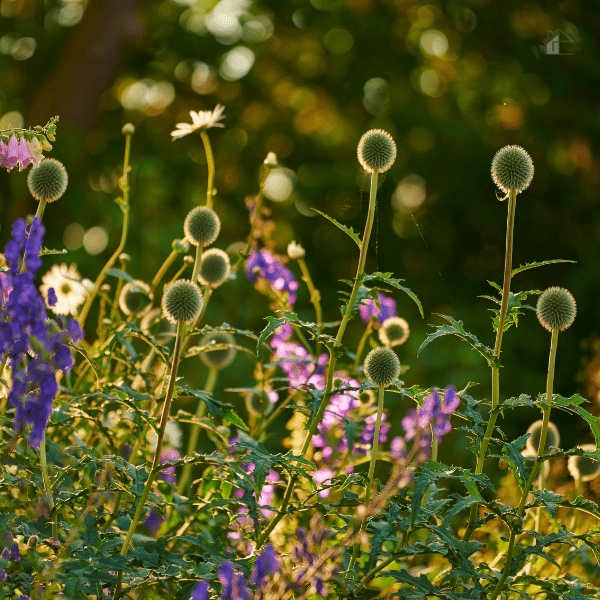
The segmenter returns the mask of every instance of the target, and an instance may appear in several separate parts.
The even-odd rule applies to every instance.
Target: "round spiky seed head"
[[[36,200],[40,201],[53,202],[60,198],[65,192],[68,182],[68,177],[67,172],[63,164],[57,160],[52,158],[45,158],[39,162],[36,166],[31,168],[27,180],[29,191]]]
[[[226,252],[219,249],[211,249],[203,253],[201,263],[199,274],[200,281],[204,285],[210,285],[214,288],[218,287],[228,278],[230,271],[230,260]]]
[[[576,315],[576,304],[573,296],[568,290],[558,287],[552,287],[545,290],[539,297],[536,308],[536,312],[538,319],[542,326],[551,332],[554,328],[563,331],[570,327],[574,320]]]
[[[403,318],[397,317],[390,317],[383,322],[378,332],[379,338],[383,345],[389,348],[403,344],[408,338],[410,332],[408,324]]]
[[[157,307],[152,309],[144,315],[140,323],[140,327],[144,333],[154,336],[156,340],[159,344],[167,344],[176,334],[177,326],[165,319],[161,319],[162,313],[160,308]]]
[[[181,322],[190,323],[200,314],[203,304],[202,294],[197,284],[185,279],[181,279],[165,286],[161,304],[164,316],[172,323],[176,324]]]
[[[518,193],[522,192],[530,185],[534,172],[534,167],[533,162],[530,156],[522,147],[515,145],[511,145],[501,148],[495,155],[492,162],[491,172],[494,183],[507,194],[510,190],[514,190]]]
[[[127,282],[122,289],[119,298],[119,305],[124,314],[128,316],[136,313],[142,315],[150,309],[153,298],[150,288],[144,281],[135,280],[132,282]]]
[[[400,362],[394,351],[388,348],[379,347],[370,351],[364,362],[364,373],[368,380],[374,385],[378,386],[382,385],[385,387],[396,381],[400,373]]]
[[[221,225],[220,220],[214,210],[205,206],[197,206],[188,213],[184,222],[184,230],[186,238],[192,245],[196,246],[200,245],[207,246],[213,243],[219,235]]]
[[[526,432],[531,434],[526,443],[526,448],[531,456],[536,456],[540,442],[543,420],[538,420],[531,424]],[[540,453],[542,455],[553,453],[555,451],[550,449],[551,446],[559,448],[560,434],[555,424],[549,421],[544,448]]]
[[[385,172],[391,167],[395,160],[397,151],[395,142],[389,133],[378,129],[374,129],[365,133],[361,138],[359,142],[357,151],[358,159],[361,165],[366,171],[371,173],[375,171],[380,172]]]
[[[600,462],[589,457],[573,455],[568,458],[568,469],[571,475],[575,479],[580,479],[583,481],[589,481],[596,478],[600,473]],[[578,446],[580,449],[590,452],[594,452],[598,449],[595,444],[586,444]]]
[[[211,350],[207,350],[200,354],[200,358],[205,365],[210,368],[222,369],[232,363],[237,353],[237,349],[230,347],[235,344],[235,338],[228,332],[209,332],[200,341],[200,346],[205,346],[209,345],[216,346],[228,345],[228,347]]]

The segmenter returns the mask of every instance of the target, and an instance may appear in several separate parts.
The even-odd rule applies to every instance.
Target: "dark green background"
[[[350,239],[321,217],[302,214],[297,207],[315,207],[362,232],[368,203],[368,184],[356,159],[356,144],[366,130],[379,127],[391,133],[398,144],[398,160],[384,176],[366,270],[391,271],[417,293],[426,311],[423,321],[410,298],[394,292],[400,314],[411,323],[411,339],[397,351],[402,362],[411,365],[405,384],[464,387],[469,381],[481,382],[472,395],[489,396],[490,377],[483,360],[458,338],[443,339],[415,355],[438,311],[459,319],[486,344],[493,345],[488,301],[478,297],[491,291],[486,280],[502,281],[507,202],[498,202],[489,170],[494,153],[505,144],[521,144],[536,164],[532,186],[517,198],[514,265],[558,258],[577,260],[577,264],[552,265],[516,275],[512,290],[540,289],[555,285],[569,288],[578,303],[578,316],[572,328],[560,335],[555,391],[564,395],[596,393],[575,376],[582,369],[586,340],[597,335],[600,316],[600,234],[598,146],[600,70],[597,50],[600,15],[595,2],[468,2],[426,3],[405,1],[335,0],[249,2],[237,18],[241,24],[260,18],[273,26],[273,35],[261,42],[230,41],[186,29],[185,21],[194,11],[200,24],[216,3],[90,0],[80,22],[70,28],[57,22],[62,2],[0,0],[0,114],[20,111],[27,126],[43,124],[55,113],[61,117],[52,156],[64,162],[70,179],[66,196],[45,210],[46,246],[61,249],[64,228],[72,222],[107,228],[110,243],[100,256],[90,256],[82,249],[69,253],[82,275],[94,280],[120,239],[121,213],[115,202],[123,152],[122,124],[134,122],[131,185],[132,220],[126,250],[132,257],[129,272],[148,282],[169,252],[189,209],[205,200],[206,168],[200,136],[192,135],[172,143],[169,134],[177,122],[189,121],[189,110],[212,110],[218,102],[225,104],[225,129],[210,129],[217,169],[215,206],[224,224],[218,248],[245,238],[249,229],[244,198],[257,192],[260,167],[268,151],[276,151],[282,165],[300,174],[292,197],[284,203],[272,203],[278,252],[294,239],[306,246],[308,267],[322,293],[326,321],[339,318],[336,280],[353,277],[359,253]],[[544,392],[550,337],[530,310],[504,338],[501,396]],[[268,313],[266,300],[242,277],[214,293],[206,322],[260,330]],[[26,173],[0,172],[0,244],[5,246],[13,220],[37,209],[26,187]],[[145,78],[174,85],[175,99],[163,110],[125,110],[119,100],[125,86]],[[411,214],[395,212],[390,201],[399,181],[413,173],[426,181],[426,201]],[[224,54],[240,45],[252,49],[255,64],[244,78],[227,82],[217,75]],[[186,70],[196,59],[216,69],[216,87],[210,94],[195,93]],[[443,57],[430,56],[418,45],[421,34],[431,29],[443,32],[450,46]],[[571,55],[547,55],[539,49],[550,31],[559,29],[579,40],[562,48]],[[559,416],[565,445],[592,440],[588,427]],[[242,358],[221,377],[224,386],[248,385],[252,364]],[[387,82],[374,115],[363,102],[365,83],[377,77]],[[341,54],[333,53],[326,34],[333,28],[343,28],[353,36],[353,48]],[[510,436],[519,436],[536,414],[521,413],[503,424]],[[30,59],[16,60],[14,43],[25,36],[36,39],[37,47]],[[436,96],[424,94],[418,81],[425,70],[435,71],[441,83]],[[181,368],[198,386],[204,382],[204,365],[190,361]],[[295,308],[303,318],[314,319],[303,285]],[[344,340],[354,349],[363,329],[354,321]],[[406,409],[390,397],[389,405],[395,425]],[[113,188],[97,192],[99,177],[113,174]],[[46,257],[45,268],[64,257]]]

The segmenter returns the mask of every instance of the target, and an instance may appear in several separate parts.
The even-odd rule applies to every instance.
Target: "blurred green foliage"
[[[600,181],[598,93],[600,78],[596,33],[600,24],[598,8],[577,0],[561,3],[462,1],[428,3],[408,0],[220,0],[171,0],[143,3],[137,0],[0,0],[0,127],[43,124],[56,113],[60,120],[52,156],[64,162],[70,176],[66,196],[44,211],[47,248],[73,247],[66,260],[75,262],[83,276],[94,280],[120,239],[122,214],[112,200],[117,197],[124,143],[121,128],[126,121],[134,124],[131,179],[132,219],[126,250],[132,257],[128,271],[148,282],[170,252],[172,239],[183,236],[183,220],[189,209],[205,201],[207,170],[203,146],[198,134],[171,143],[170,133],[178,122],[190,122],[189,110],[212,110],[218,102],[225,105],[224,129],[210,129],[217,171],[215,207],[223,223],[219,248],[246,238],[249,230],[245,197],[257,193],[262,162],[270,150],[276,153],[294,192],[284,201],[270,201],[277,252],[283,253],[293,238],[307,249],[306,262],[322,295],[326,321],[339,319],[339,279],[354,277],[358,255],[352,240],[309,209],[317,208],[362,232],[368,203],[368,182],[356,158],[356,144],[366,130],[377,127],[390,132],[398,144],[398,160],[382,180],[367,270],[391,271],[419,296],[426,311],[424,322],[409,297],[395,293],[400,315],[410,321],[411,338],[398,352],[401,362],[412,365],[404,381],[429,386],[480,384],[472,394],[489,395],[489,375],[484,360],[457,339],[443,339],[415,356],[438,312],[463,320],[467,329],[492,346],[490,302],[478,297],[493,292],[486,280],[502,282],[507,202],[498,202],[490,175],[491,158],[502,145],[521,144],[531,155],[536,169],[531,187],[517,199],[514,265],[558,258],[577,260],[577,264],[557,264],[519,274],[512,283],[513,292],[560,285],[572,291],[580,312],[572,328],[561,335],[555,387],[558,393],[587,392],[586,384],[575,382],[582,355],[580,341],[597,334],[600,317],[600,212],[596,208]],[[544,390],[550,337],[530,310],[506,336],[503,344],[502,397]],[[206,322],[260,330],[268,313],[266,301],[242,275],[224,294],[214,293]],[[26,187],[26,173],[0,173],[0,244],[5,247],[13,220],[37,209]],[[81,247],[81,233],[98,225],[109,235],[105,249],[94,256]],[[307,290],[301,285],[296,309],[302,318],[313,318]],[[538,415],[527,413],[522,423],[504,423],[508,435],[519,436]],[[356,319],[344,341],[354,349],[364,328]],[[565,445],[588,440],[589,430],[565,431]],[[235,388],[248,375],[243,366],[223,376]],[[182,374],[202,379],[205,371],[188,362]],[[390,402],[394,421],[405,409]],[[64,261],[64,257],[46,257],[45,266]]]

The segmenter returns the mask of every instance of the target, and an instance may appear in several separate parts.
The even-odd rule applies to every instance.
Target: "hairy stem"
[[[201,130],[200,134],[203,142],[206,154],[208,171],[207,194],[207,201],[206,206],[212,209],[214,192],[213,187],[213,183],[215,172],[215,165],[211,145],[207,134],[205,130]]]
[[[493,434],[497,417],[500,396],[499,389],[499,360],[504,327],[509,300],[512,264],[514,221],[516,206],[516,190],[510,190],[509,195],[506,242],[504,278],[502,292],[501,306],[494,350],[495,361],[491,364],[492,376],[492,401],[488,424],[480,447],[475,470],[476,475],[482,473],[490,438]],[[462,541],[468,541],[475,529],[475,524],[479,505],[474,502],[471,506],[468,524]]]
[[[553,329],[552,333],[546,389],[546,401],[542,408],[543,412],[543,420],[539,443],[536,454],[536,458],[529,477],[524,487],[519,505],[516,512],[518,519],[523,516],[528,495],[536,478],[542,462],[540,458],[544,451],[545,447],[549,420],[552,403],[556,353],[559,329]],[[516,524],[511,527],[511,531],[505,564],[501,577],[488,600],[495,600],[502,589],[510,571],[517,532],[517,526]]]
[[[54,507],[54,503],[51,485],[49,479],[45,446],[45,435],[43,435],[39,450],[40,456],[40,463],[44,486],[45,491],[49,502],[50,511],[52,511]],[[55,513],[52,524],[52,537],[58,541],[58,532],[57,530],[58,514]]]
[[[363,240],[361,244],[358,267],[352,291],[344,312],[343,318],[338,330],[336,340],[340,345],[349,320],[352,315],[359,288],[363,280],[368,247],[374,220],[377,190],[378,172],[376,171],[371,174],[371,183],[369,207]],[[301,450],[301,456],[304,457],[331,398],[336,361],[335,353],[329,350],[330,358],[325,392],[318,410],[312,421],[309,432],[307,434]],[[293,489],[298,478],[297,473],[290,477],[281,507],[278,512],[258,539],[256,546],[256,550],[260,549],[270,534],[286,513],[287,506],[291,497]]]

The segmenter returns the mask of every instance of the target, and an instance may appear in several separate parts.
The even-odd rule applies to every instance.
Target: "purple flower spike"
[[[13,543],[10,549],[10,559],[14,561],[15,562],[17,562],[21,560],[21,556],[18,543],[14,542],[16,543]]]
[[[378,323],[383,323],[386,319],[397,316],[396,307],[396,301],[392,298],[385,295],[379,292],[377,292],[380,308],[377,308],[375,301],[371,299],[367,299],[362,302],[359,307],[361,318],[366,324],[373,317],[377,317]]]
[[[197,584],[192,592],[190,600],[208,600],[209,596],[208,587],[208,582],[204,581]]]
[[[255,585],[261,585],[264,583],[268,576],[275,573],[279,567],[279,560],[277,554],[271,545],[267,544],[262,554],[258,556],[254,566],[254,570],[251,576],[251,583]]]
[[[223,586],[223,590],[219,600],[249,600],[250,596],[250,593],[246,585],[246,581],[243,575],[240,573],[235,574],[233,564],[228,561],[224,561],[221,566],[219,573],[219,580]]]
[[[290,269],[282,264],[267,250],[262,250],[253,253],[246,262],[246,272],[247,276],[250,281],[257,281],[257,275],[253,272],[257,267],[260,271],[260,276],[269,282],[273,288],[279,291],[283,291],[288,292],[288,299],[290,304],[293,305],[297,299],[296,291],[299,285]]]

